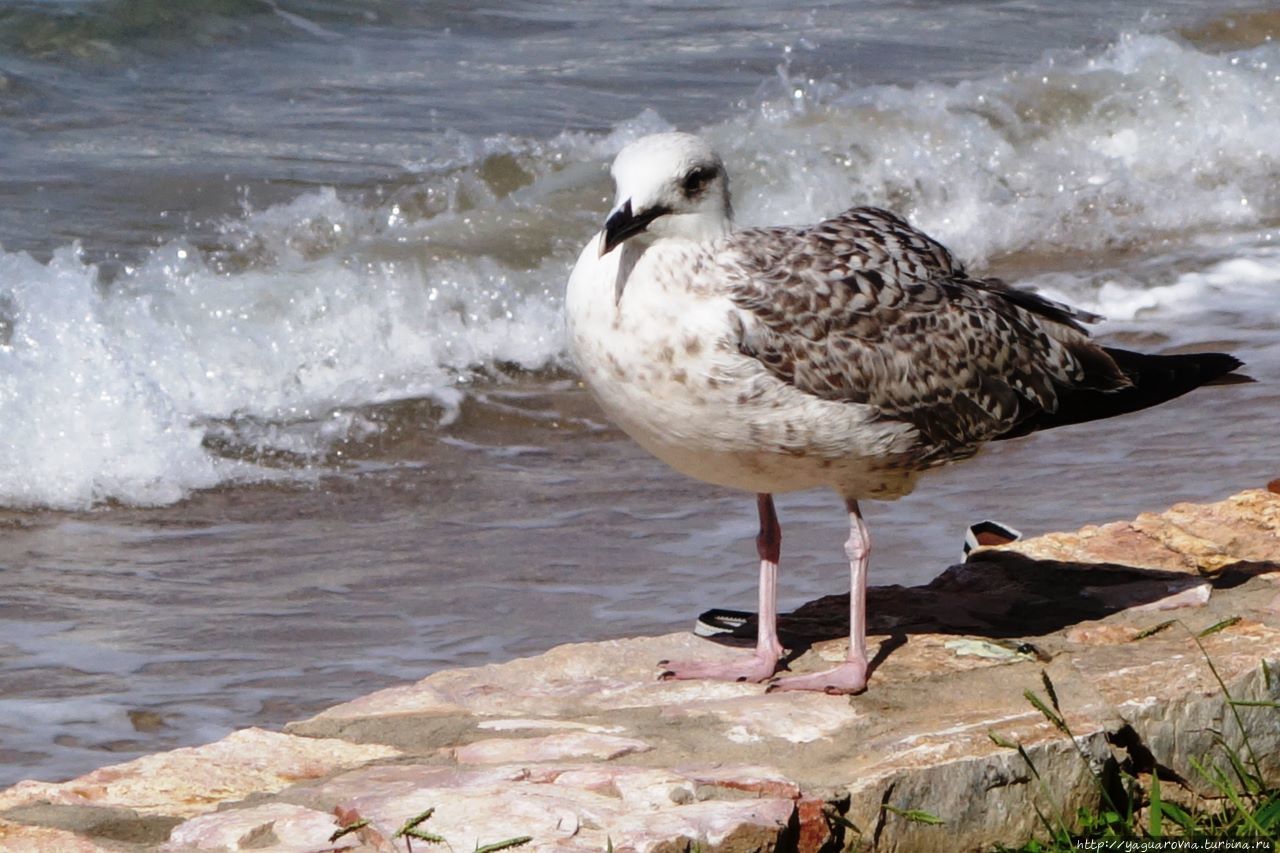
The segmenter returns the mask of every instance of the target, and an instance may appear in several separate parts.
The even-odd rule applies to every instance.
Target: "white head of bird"
[[[611,170],[616,186],[616,202],[606,221],[600,252],[603,256],[628,239],[644,234],[657,238],[680,238],[698,241],[711,240],[728,234],[732,227],[732,215],[726,170],[718,154],[703,140],[690,134],[674,132],[646,136],[628,145],[617,155]]]

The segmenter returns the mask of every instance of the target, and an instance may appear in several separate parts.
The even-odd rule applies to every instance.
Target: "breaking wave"
[[[449,157],[404,164],[409,180],[365,194],[320,190],[220,223],[216,237],[170,240],[133,265],[99,268],[71,244],[43,263],[25,254],[0,251],[0,505],[78,509],[106,501],[161,505],[224,482],[295,476],[312,465],[333,465],[335,448],[380,429],[368,407],[405,399],[432,399],[442,420],[452,417],[470,384],[507,370],[557,369],[563,362],[560,298],[567,271],[608,203],[607,160],[626,140],[669,125],[656,113],[643,113],[604,136],[566,133],[553,139],[453,137]],[[1136,33],[1100,52],[1051,54],[1033,66],[957,83],[859,87],[832,80],[795,80],[782,68],[774,92],[745,104],[726,121],[698,129],[721,147],[733,173],[736,205],[743,224],[807,221],[862,202],[895,207],[969,259],[1035,257],[1036,284],[1124,319],[1146,312],[1172,317],[1207,294],[1268,302],[1280,268],[1272,231],[1280,217],[1280,44],[1214,53],[1172,37]],[[1059,273],[1084,254],[1173,258],[1155,274],[1115,261],[1110,278]]]

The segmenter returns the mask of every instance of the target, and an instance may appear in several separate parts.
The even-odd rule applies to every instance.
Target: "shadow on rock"
[[[868,634],[888,635],[871,664],[872,671],[907,640],[910,634],[956,634],[1003,640],[1022,639],[1018,650],[1037,655],[1034,639],[1086,621],[1098,620],[1130,608],[1171,609],[1183,595],[1194,605],[1194,593],[1234,588],[1259,575],[1280,570],[1280,562],[1237,561],[1209,575],[1102,563],[1082,563],[1035,559],[1012,551],[982,551],[968,562],[952,566],[927,585],[912,587],[893,585],[868,588]],[[816,643],[848,636],[848,594],[821,597],[779,617],[779,633],[793,660]],[[735,630],[710,638],[726,644],[742,645],[755,643],[755,614],[742,614],[748,618]]]

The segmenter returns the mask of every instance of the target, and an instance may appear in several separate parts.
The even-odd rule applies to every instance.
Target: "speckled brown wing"
[[[994,280],[972,280],[944,247],[888,211],[863,207],[805,229],[776,228],[743,230],[728,238],[716,260],[728,273],[731,300],[742,310],[739,346],[775,376],[816,397],[873,405],[882,416],[912,423],[920,432],[922,457],[934,463],[962,457],[1040,412],[1054,412],[1062,389],[1123,387],[1128,381],[1103,350],[1092,343],[1077,322],[1095,318]]]

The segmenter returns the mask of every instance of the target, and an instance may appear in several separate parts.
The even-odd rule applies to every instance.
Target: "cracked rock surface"
[[[1189,760],[1226,761],[1216,738],[1242,748],[1246,734],[1264,775],[1280,779],[1280,726],[1274,706],[1229,706],[1227,700],[1280,701],[1280,495],[1255,489],[1209,505],[1180,504],[1162,513],[981,550],[924,587],[873,587],[868,601],[873,668],[867,692],[853,697],[765,692],[764,685],[657,681],[659,659],[734,656],[754,625],[719,643],[682,634],[560,646],[536,657],[436,674],[328,709],[279,733],[248,728],[209,745],[153,755],[60,783],[24,782],[0,793],[0,850],[406,850],[399,828],[432,809],[414,831],[445,839],[456,851],[527,835],[531,851],[683,851],[818,850],[852,846],[885,851],[981,850],[1024,841],[1037,831],[1036,807],[1048,804],[1025,759],[1004,744],[1021,744],[1066,814],[1098,797],[1091,769],[1160,772],[1168,796],[1207,797]],[[848,598],[836,595],[809,603],[780,620],[793,671],[818,670],[843,654]],[[1045,694],[1050,679],[1075,744],[1027,702],[1024,690]],[[935,815],[939,826],[907,819],[908,809]]]

